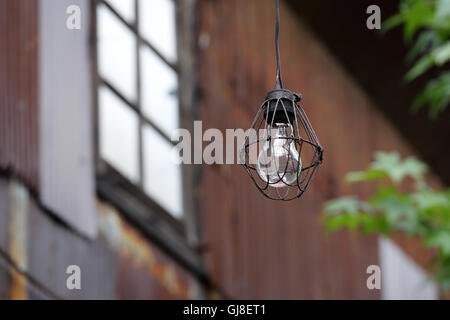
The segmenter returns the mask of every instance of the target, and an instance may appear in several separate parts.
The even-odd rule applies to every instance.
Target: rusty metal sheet
[[[54,220],[34,202],[30,202],[28,249],[28,272],[30,276],[37,280],[43,288],[59,299],[113,299],[117,296],[114,287],[118,262],[114,254],[100,240],[90,241],[82,238]],[[67,278],[66,269],[72,265],[80,266],[81,272],[81,290],[68,290],[66,283]]]
[[[2,0],[0,4],[0,125],[0,170],[7,171],[24,179],[33,189],[37,190],[38,184],[38,98],[37,85],[38,55],[37,51],[38,45],[37,0]]]
[[[24,300],[28,298],[27,292],[28,280],[25,274],[28,267],[28,228],[29,224],[28,220],[29,210],[29,193],[27,188],[14,179],[10,179],[8,186],[8,200],[9,206],[8,233],[8,254],[12,268],[10,270],[11,279],[10,298],[16,300]]]
[[[117,286],[119,298],[128,299],[150,299],[154,298],[161,299],[169,298],[174,299],[180,299],[195,298],[196,288],[196,280],[179,266],[170,259],[160,250],[155,247],[139,232],[123,219],[120,215],[118,211],[111,206],[104,203],[99,203],[99,223],[101,236],[106,240],[106,244],[116,252],[119,260],[119,274]]]
[[[305,108],[326,150],[326,161],[311,189],[300,200],[287,203],[270,201],[261,196],[239,166],[203,166],[202,185],[203,240],[208,249],[205,258],[214,283],[233,298],[268,299],[360,298],[379,299],[379,293],[366,289],[366,267],[378,263],[376,237],[362,238],[342,233],[326,237],[319,221],[321,204],[328,198],[350,191],[339,184],[348,170],[364,167],[375,147],[368,126],[371,122],[384,122],[383,117],[371,111],[376,108],[346,73],[340,68],[339,64],[286,6],[281,5],[283,25],[280,42],[285,81],[293,90],[302,90]],[[273,1],[232,1],[200,1],[200,37],[211,40],[200,44],[200,85],[202,94],[201,115],[205,128],[246,128],[265,95],[274,86],[275,76],[273,37],[273,18]],[[353,158],[354,149],[363,155]],[[358,135],[354,134],[353,129],[358,130]]]
[[[100,235],[96,240],[88,240],[81,238],[52,220],[31,202],[29,224],[33,226],[29,231],[28,253],[28,273],[44,287],[57,297],[65,299],[157,299],[172,298],[181,299],[192,298],[195,293],[196,280],[148,241],[142,234],[129,224],[125,220],[113,207],[100,203],[98,204]],[[81,290],[69,291],[66,286],[66,268],[70,265],[77,265],[81,268],[82,276]]]

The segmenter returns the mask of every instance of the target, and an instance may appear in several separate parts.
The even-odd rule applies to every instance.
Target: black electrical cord
[[[279,41],[279,35],[280,23],[279,4],[279,0],[276,0],[276,26],[275,39],[276,49],[277,69],[276,84],[275,89],[282,89],[283,87],[282,79],[281,74],[281,64],[280,60]]]

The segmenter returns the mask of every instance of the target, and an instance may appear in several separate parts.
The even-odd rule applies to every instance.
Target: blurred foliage
[[[443,291],[448,291],[450,287],[450,189],[441,191],[432,189],[426,182],[425,177],[427,166],[412,156],[402,160],[397,152],[388,153],[382,152],[377,152],[374,160],[366,171],[349,173],[346,177],[347,183],[371,182],[379,182],[373,195],[365,201],[355,196],[341,198],[329,201],[325,204],[322,218],[327,230],[331,232],[339,229],[360,230],[363,234],[378,233],[385,235],[402,232],[410,236],[419,236],[424,246],[435,249],[436,254],[430,268]],[[412,192],[407,193],[400,190],[400,184],[406,179],[411,179],[414,183]]]
[[[408,57],[408,61],[416,61],[405,77],[405,81],[411,81],[420,76],[433,67],[443,68],[450,60],[450,0],[401,0],[400,5],[399,13],[385,21],[383,25],[384,32],[398,26],[403,25],[405,42],[412,44]],[[413,103],[413,110],[417,110],[424,106],[428,105],[430,116],[435,117],[449,105],[450,101],[450,71],[442,71],[435,79],[431,80],[417,97]]]
[[[450,190],[435,190],[427,184],[425,177],[427,166],[412,156],[402,160],[397,152],[376,152],[374,160],[366,171],[348,173],[345,179],[349,183],[375,182],[375,192],[365,200],[357,196],[338,198],[325,203],[321,219],[330,233],[339,229],[358,230],[364,234],[377,233],[388,236],[394,233],[402,232],[409,236],[419,237],[424,246],[433,249],[436,253],[430,267],[435,279],[443,291],[450,291]],[[413,81],[434,67],[439,72],[435,79],[430,80],[413,102],[413,111],[428,105],[430,117],[437,117],[450,103],[450,72],[447,67],[450,60],[450,0],[401,0],[399,13],[385,21],[382,28],[386,31],[398,26],[403,25],[405,42],[412,44],[407,59],[414,64],[405,77],[405,81]],[[405,179],[413,180],[413,190],[405,193],[401,187]]]

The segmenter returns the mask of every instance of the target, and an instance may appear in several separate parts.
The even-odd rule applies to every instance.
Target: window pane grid
[[[103,78],[100,78],[100,84],[105,86],[109,88],[112,92],[126,104],[137,113],[138,117],[141,118],[144,123],[149,125],[155,130],[168,142],[175,146],[177,143],[172,141],[170,137],[153,121],[143,114],[138,106],[130,101],[125,97],[107,80]]]
[[[141,35],[140,24],[140,0],[133,0],[134,10],[134,14],[130,14],[127,10],[128,17],[124,17],[116,8],[119,8],[117,4],[107,2],[110,0],[98,0],[98,6],[105,6],[119,21],[124,26],[132,33],[135,38],[135,54],[134,61],[136,70],[135,75],[136,97],[132,100],[122,93],[121,88],[117,88],[116,85],[99,73],[99,90],[103,87],[122,102],[134,112],[138,120],[137,126],[133,130],[137,135],[138,152],[136,156],[138,159],[138,177],[132,179],[134,183],[153,197],[174,216],[180,217],[181,211],[181,193],[175,190],[181,187],[181,175],[177,179],[177,174],[170,176],[172,183],[168,191],[175,193],[171,201],[167,201],[167,196],[160,190],[149,188],[149,178],[155,178],[154,183],[158,183],[158,177],[155,176],[155,168],[150,167],[146,167],[148,160],[153,158],[148,150],[149,146],[146,142],[150,140],[149,130],[153,130],[155,135],[160,137],[163,142],[168,144],[165,148],[176,145],[170,138],[167,132],[169,127],[173,127],[173,121],[168,124],[163,122],[159,123],[160,119],[153,120],[154,114],[149,118],[147,103],[144,111],[143,102],[143,95],[141,86],[146,84],[141,81],[148,82],[142,76],[147,70],[142,71],[142,54],[143,50],[149,50],[165,65],[175,72],[176,76],[176,90],[178,90],[178,66],[176,62],[168,61],[177,59],[170,59]],[[166,90],[174,82],[166,79]],[[177,172],[181,173],[181,168],[172,169],[167,172]],[[177,94],[177,92],[171,90],[171,94]],[[158,150],[164,150],[161,144]],[[148,95],[146,94],[146,101],[148,101]],[[153,157],[158,156],[157,152]],[[154,165],[155,157],[152,161]],[[178,99],[176,102],[178,106]]]
[[[155,53],[163,62],[169,66],[176,72],[178,72],[178,66],[176,62],[175,63],[170,61],[154,46],[146,39],[142,35],[137,27],[136,23],[132,24],[122,17],[120,13],[116,10],[108,3],[104,0],[98,0],[100,4],[105,5],[120,21],[134,33],[137,38],[138,42],[147,47]],[[136,21],[138,18],[136,15]]]

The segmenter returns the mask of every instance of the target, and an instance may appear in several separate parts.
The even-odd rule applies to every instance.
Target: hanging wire
[[[281,74],[281,64],[280,60],[279,41],[279,35],[280,23],[279,4],[279,0],[276,0],[276,29],[275,36],[276,52],[277,68],[277,72],[275,89],[282,89],[283,87],[282,79]]]

